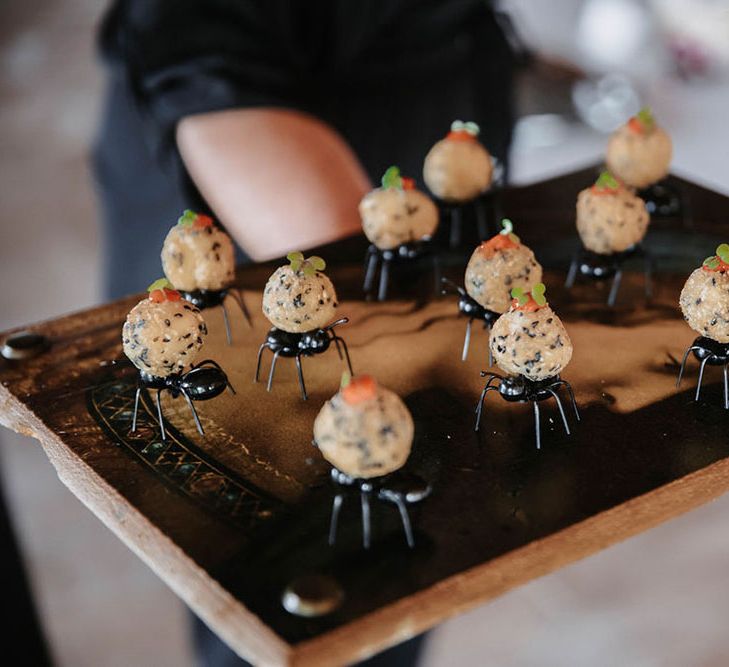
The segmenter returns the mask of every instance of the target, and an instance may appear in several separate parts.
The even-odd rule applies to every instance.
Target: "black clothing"
[[[107,291],[114,296],[140,290],[160,274],[158,253],[165,233],[185,206],[206,208],[185,172],[174,144],[176,122],[190,114],[239,107],[283,107],[305,111],[333,125],[350,144],[375,183],[390,164],[398,164],[404,173],[421,180],[423,158],[431,145],[446,134],[453,119],[474,120],[482,126],[482,142],[502,161],[506,159],[510,136],[512,55],[492,11],[484,0],[313,0],[306,2],[271,0],[120,0],[114,4],[102,27],[101,48],[110,73],[106,108],[95,154],[96,173],[106,223]]]

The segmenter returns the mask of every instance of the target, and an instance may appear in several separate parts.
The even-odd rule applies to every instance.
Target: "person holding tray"
[[[307,3],[243,0],[121,0],[113,3],[101,27],[100,44],[108,75],[106,101],[94,156],[94,170],[102,206],[107,297],[136,292],[159,272],[159,249],[172,221],[186,208],[213,214],[243,250],[238,259],[265,260],[362,232],[356,205],[388,165],[396,161],[405,173],[418,174],[425,153],[455,117],[469,118],[481,125],[484,141],[501,161],[507,162],[513,116],[511,98],[514,58],[500,20],[487,2],[472,0],[456,3],[364,0],[356,3],[335,0]],[[204,664],[241,664],[201,623],[194,628]],[[372,664],[411,664],[418,654],[419,642],[409,642],[373,660]]]

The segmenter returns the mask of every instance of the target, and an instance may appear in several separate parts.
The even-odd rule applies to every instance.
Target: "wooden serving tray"
[[[719,373],[708,369],[701,402],[694,403],[695,363],[680,390],[675,389],[677,362],[694,337],[677,308],[678,293],[688,273],[717,246],[728,199],[678,179],[671,179],[692,204],[690,220],[654,220],[648,242],[660,262],[653,301],[644,303],[641,272],[627,273],[615,309],[605,307],[606,286],[582,285],[567,293],[561,286],[574,245],[574,203],[577,192],[594,180],[594,168],[532,186],[504,191],[502,204],[521,236],[545,265],[549,300],[572,336],[576,354],[563,375],[573,385],[583,418],[565,437],[554,404],[542,403],[542,451],[535,450],[531,408],[488,395],[481,433],[473,433],[474,409],[482,384],[479,371],[486,367],[486,335],[475,327],[468,361],[459,360],[465,324],[452,297],[434,299],[428,260],[393,272],[393,300],[380,304],[363,301],[360,289],[365,244],[354,238],[317,250],[326,259],[349,324],[339,330],[349,345],[355,372],[370,372],[405,398],[416,420],[416,440],[408,467],[433,483],[433,495],[412,511],[417,548],[407,549],[393,507],[373,505],[373,548],[362,551],[357,503],[344,504],[337,546],[326,545],[331,496],[328,467],[311,444],[311,424],[323,401],[336,391],[343,366],[334,351],[303,361],[310,400],[301,401],[291,359],[281,359],[272,393],[252,381],[257,350],[269,326],[260,312],[260,292],[274,264],[243,268],[239,282],[254,321],[250,330],[234,310],[234,345],[226,346],[220,309],[205,312],[211,332],[203,355],[222,363],[238,393],[197,404],[207,436],[198,436],[182,399],[163,401],[171,436],[162,443],[149,396],[144,397],[138,433],[129,432],[137,373],[121,361],[120,324],[139,296],[31,327],[49,339],[50,349],[26,361],[0,361],[0,419],[6,426],[39,439],[63,482],[241,656],[261,664],[328,665],[360,660],[518,585],[642,531],[723,493],[729,486],[729,412],[722,409]],[[337,581],[346,595],[340,608],[327,616],[305,619],[287,613],[281,605],[281,593],[294,578],[322,573]],[[444,254],[447,275],[460,284],[469,249]]]

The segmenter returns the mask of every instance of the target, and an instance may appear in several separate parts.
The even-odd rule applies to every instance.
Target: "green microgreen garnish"
[[[511,290],[511,294],[512,298],[516,299],[519,305],[522,306],[526,304],[529,300],[529,295],[524,292],[523,288],[519,287],[516,287]]]
[[[544,306],[548,303],[545,296],[546,288],[544,283],[537,283],[532,287],[531,292],[526,292],[520,287],[516,287],[511,290],[511,295],[517,302],[519,306],[524,306],[529,302],[530,298],[539,306]]]
[[[718,246],[716,250],[716,255],[720,258],[723,263],[729,264],[729,244],[723,243]]]
[[[391,188],[403,189],[403,183],[399,168],[393,165],[388,168],[381,179],[382,187],[386,189]]]
[[[596,181],[595,184],[596,187],[602,189],[615,190],[619,188],[619,184],[615,177],[607,170],[602,172]]]
[[[508,236],[511,241],[518,244],[520,243],[520,239],[517,235],[513,233],[513,224],[511,220],[507,218],[503,218],[501,222],[502,226],[500,233],[502,235]]]
[[[540,306],[546,305],[547,301],[545,296],[546,288],[544,283],[538,283],[533,286],[531,291],[531,295],[535,302]]]
[[[287,255],[291,267],[294,272],[302,271],[305,277],[313,277],[317,271],[324,271],[326,267],[326,263],[321,257],[315,256],[307,258],[300,252],[292,252]]]
[[[160,278],[149,285],[147,289],[150,293],[157,290],[168,289],[174,289],[173,285],[170,282],[167,278]]]
[[[183,226],[192,226],[197,218],[199,214],[187,208],[179,218],[177,224]]]
[[[475,137],[479,135],[480,131],[479,125],[471,121],[465,122],[457,120],[452,123],[451,127],[451,131],[456,132],[466,132],[471,135]]]
[[[716,255],[708,257],[703,261],[703,266],[711,270],[716,270],[723,264],[729,265],[729,244],[723,243],[716,248]]]
[[[340,384],[340,388],[344,388],[350,384],[352,377],[349,371],[345,370],[342,374]]]
[[[653,129],[655,124],[654,117],[650,108],[646,106],[640,109],[636,115],[636,117],[639,121],[645,130],[649,131]]]

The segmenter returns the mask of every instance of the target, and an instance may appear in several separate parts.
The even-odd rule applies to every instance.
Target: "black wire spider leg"
[[[565,283],[565,288],[570,289],[573,287],[576,279],[579,263],[579,259],[577,255],[574,255],[569,268]]]
[[[271,391],[273,379],[275,373],[276,363],[279,357],[280,351],[276,351],[272,359],[269,375],[267,386],[267,391]]]
[[[676,384],[676,388],[679,388],[685,369],[685,367],[689,354],[694,351],[700,349],[698,346],[691,346],[685,351],[680,368],[679,373]]]
[[[366,263],[365,280],[364,278],[363,288],[365,293],[369,293],[373,286],[379,259],[377,251],[374,247],[370,247],[367,254]]]
[[[488,347],[488,360],[489,366],[494,366],[493,353],[490,344],[490,336],[492,327],[491,324],[486,324],[486,327],[485,327],[489,334],[487,341]]]
[[[414,544],[415,544],[409,515],[404,498],[400,494],[393,496],[392,501],[397,505],[406,539],[407,544],[410,548],[414,548]]]
[[[569,435],[571,434],[565,413],[559,396],[554,389],[548,388],[547,390],[554,398],[561,416],[566,434]]]
[[[622,269],[618,268],[613,278],[613,279],[607,303],[608,306],[613,307],[615,304],[622,279]]]
[[[197,412],[192,401],[186,391],[181,391],[182,395],[184,396],[193,416],[197,429],[200,434],[204,436],[205,434]]]
[[[488,225],[486,207],[483,199],[480,199],[475,202],[475,210],[477,221],[477,229],[480,241],[485,241],[488,236]]]
[[[435,287],[434,286],[436,298],[440,295],[441,291],[442,275],[441,263],[437,251],[433,251],[433,267]]]
[[[380,277],[378,293],[378,300],[383,301],[386,299],[387,295],[389,280],[390,260],[383,258],[380,270]]]
[[[253,326],[251,317],[243,297],[238,290],[231,289],[227,292],[226,296],[231,296],[234,300],[240,309],[243,316],[247,323],[250,328]]]
[[[136,432],[137,419],[138,413],[138,409],[141,391],[141,387],[137,387],[135,395],[134,407],[133,411],[132,424],[131,432]]]
[[[340,513],[344,498],[343,494],[337,493],[333,499],[328,542],[330,546],[334,546],[336,539],[339,515]]]
[[[461,243],[462,221],[461,210],[457,207],[451,208],[450,219],[451,226],[450,229],[450,233],[449,244],[451,249],[459,247]]]
[[[224,325],[226,334],[227,344],[230,346],[232,343],[231,329],[230,324],[229,317],[225,303],[224,299],[221,303],[222,313],[223,311]]]
[[[295,359],[297,370],[299,384],[303,400],[308,400],[308,396],[306,390],[303,374],[301,359],[301,355],[296,355]]]
[[[465,362],[467,358],[470,346],[471,335],[471,331],[473,322],[473,318],[470,318],[466,326],[466,330],[462,352],[462,361]]]
[[[369,495],[369,491],[361,488],[360,492],[363,538],[363,545],[366,550],[370,547],[371,535],[370,501]]]
[[[264,342],[259,348],[257,359],[257,363],[255,375],[254,382],[259,382],[259,377],[262,358],[263,351],[265,350],[267,346]]]
[[[565,380],[560,379],[559,381],[555,383],[555,386],[564,386],[568,393],[575,415],[577,421],[581,421],[580,413],[579,412],[571,385]]]
[[[654,261],[652,255],[646,251],[644,259],[644,291],[646,299],[651,299],[653,295],[653,283],[652,278]]]
[[[477,432],[480,430],[480,424],[483,410],[483,406],[486,396],[489,391],[495,390],[499,389],[496,386],[490,385],[490,379],[489,381],[482,391],[476,411],[476,421],[474,430]]]
[[[333,338],[337,346],[338,352],[340,343],[344,351],[344,355],[350,375],[354,375],[346,341],[342,338],[335,334],[333,334]],[[342,359],[341,351],[340,353],[340,359]]]
[[[541,444],[540,421],[540,412],[537,400],[533,401],[535,422],[536,446],[537,450],[541,450]]]
[[[158,389],[156,396],[156,405],[161,434],[161,439],[166,441],[166,434],[164,425],[164,421],[162,413],[161,402],[161,393],[163,389]]]
[[[705,366],[712,355],[709,355],[702,360],[699,369],[699,373],[697,383],[697,387],[695,395],[695,401],[699,400],[702,383]]]

